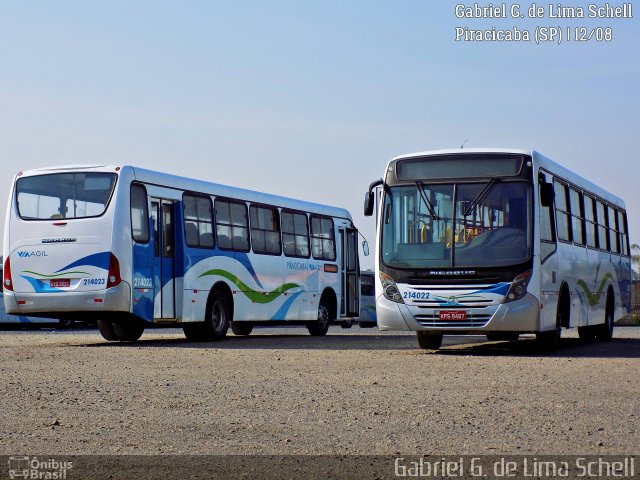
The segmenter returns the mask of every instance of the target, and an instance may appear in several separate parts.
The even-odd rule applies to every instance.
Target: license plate
[[[70,286],[70,279],[53,279],[51,280],[50,281],[50,287],[55,288],[71,287]]]
[[[440,320],[455,321],[462,321],[466,320],[467,315],[466,311],[440,311],[439,316]]]

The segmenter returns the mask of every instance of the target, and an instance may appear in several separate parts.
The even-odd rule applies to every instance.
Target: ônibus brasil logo
[[[40,459],[38,457],[20,456],[12,456],[8,458],[9,476],[12,479],[20,478],[27,479],[58,480],[67,480],[67,471],[73,469],[73,461],[63,461],[52,458]]]

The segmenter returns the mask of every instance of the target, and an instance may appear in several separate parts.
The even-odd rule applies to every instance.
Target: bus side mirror
[[[363,240],[362,245],[363,252],[364,256],[369,256],[369,249],[368,242],[365,240]]]
[[[373,215],[374,205],[374,192],[370,190],[365,194],[364,209],[364,215],[367,216],[371,216]]]
[[[552,183],[543,182],[540,186],[541,204],[543,207],[547,207],[551,208],[553,206],[555,195],[554,189]]]

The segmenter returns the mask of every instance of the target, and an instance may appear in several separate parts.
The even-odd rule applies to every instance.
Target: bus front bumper
[[[130,312],[131,290],[129,284],[123,281],[119,285],[105,290],[57,293],[18,293],[5,290],[4,295],[5,306],[7,313],[24,315],[37,314],[47,314],[53,318],[61,317],[70,312]]]
[[[487,316],[487,309],[466,309],[468,318],[485,314],[488,318],[484,321],[441,322],[437,317],[430,320],[417,319],[407,305],[393,302],[382,296],[377,298],[376,308],[378,326],[380,330],[420,331],[427,331],[452,335],[459,334],[484,334],[492,332],[509,332],[532,333],[540,331],[540,304],[535,297],[528,293],[522,299],[505,304],[501,304]],[[451,308],[445,310],[460,310]]]

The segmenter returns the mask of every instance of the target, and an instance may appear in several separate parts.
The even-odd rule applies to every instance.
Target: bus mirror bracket
[[[364,208],[364,216],[372,216],[373,214],[375,203],[375,198],[374,194],[373,189],[377,186],[384,184],[384,180],[380,179],[371,183],[367,192],[365,195]]]

